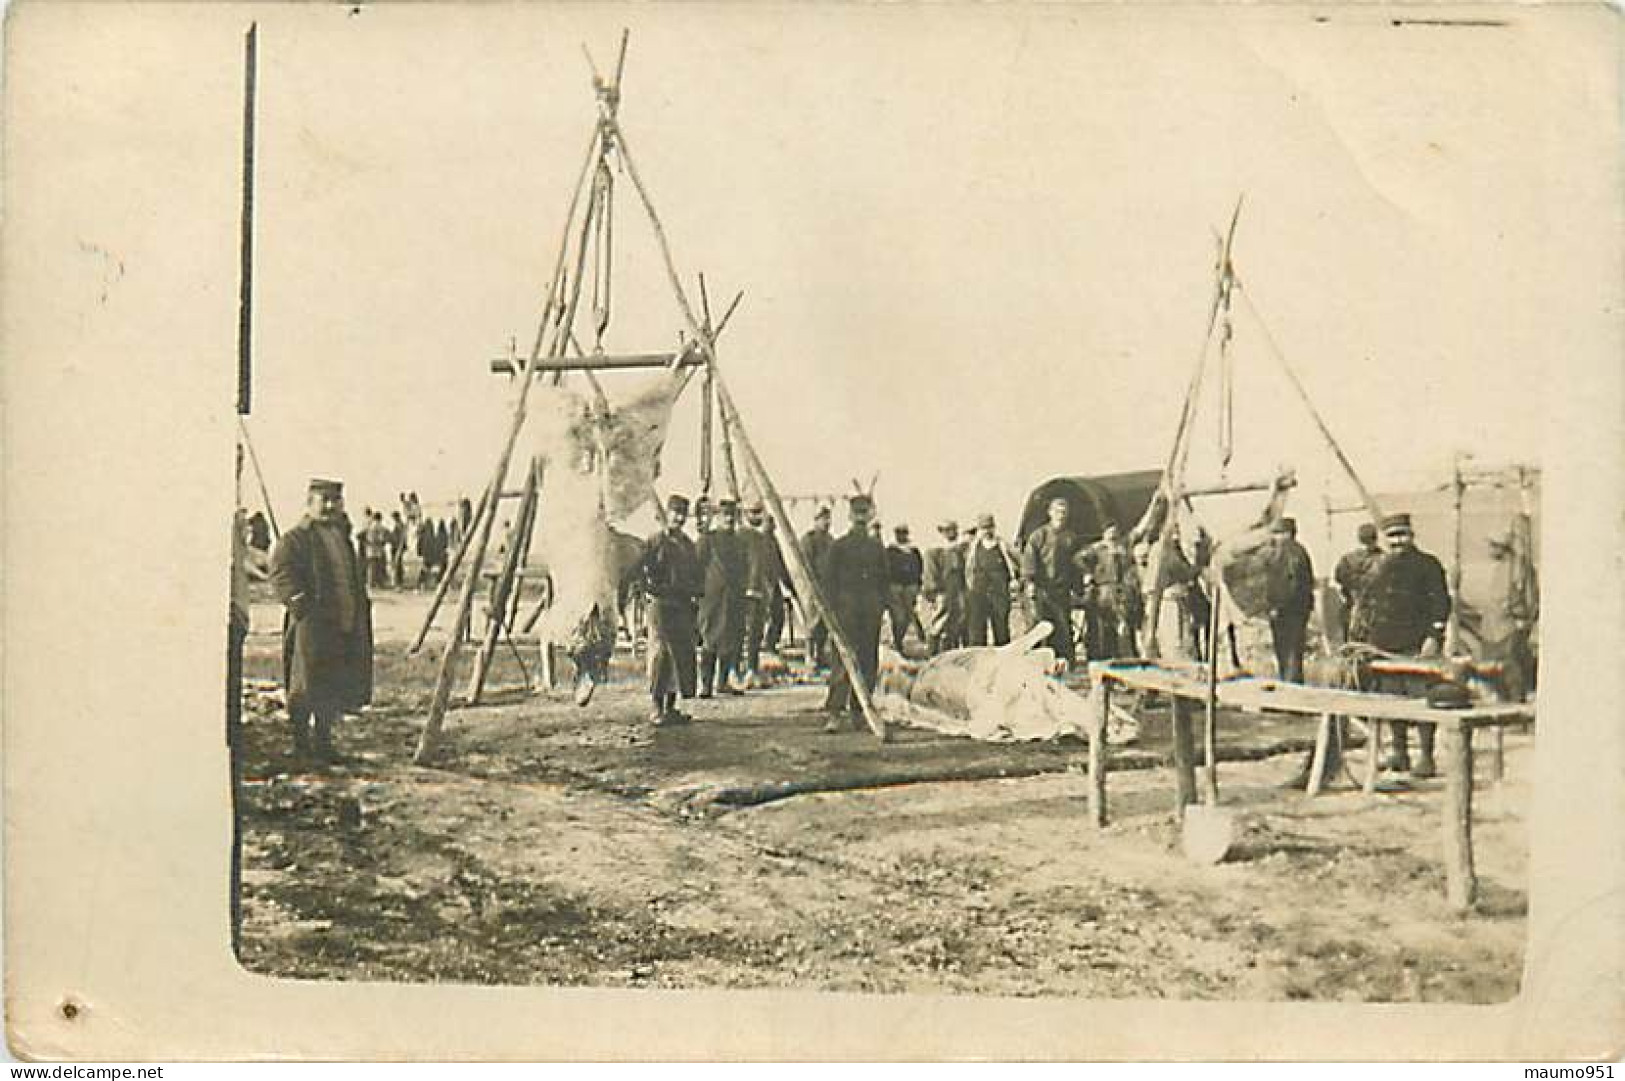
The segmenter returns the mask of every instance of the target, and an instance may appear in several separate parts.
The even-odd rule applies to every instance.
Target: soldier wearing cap
[[[855,495],[849,498],[849,532],[831,542],[820,570],[820,585],[831,608],[832,616],[855,653],[859,676],[871,690],[877,680],[881,621],[889,596],[889,571],[884,546],[868,527],[874,503],[867,495]],[[840,731],[844,714],[852,715],[854,727],[862,728],[861,707],[844,663],[833,665],[824,709],[831,715],[825,731]]]
[[[648,666],[649,690],[653,708],[650,720],[658,726],[686,723],[693,719],[678,708],[678,698],[693,698],[696,690],[696,604],[704,589],[697,548],[684,531],[690,502],[679,494],[668,498],[665,528],[648,539],[637,572],[638,585],[650,600],[647,612],[649,639]]]
[[[1358,547],[1344,554],[1336,565],[1333,576],[1342,602],[1340,629],[1344,639],[1348,640],[1353,622],[1354,608],[1375,565],[1382,555],[1378,542],[1378,530],[1373,522],[1362,522],[1357,529]]]
[[[1137,655],[1137,634],[1143,606],[1137,565],[1115,524],[1108,524],[1100,539],[1080,553],[1081,568],[1084,575],[1086,631],[1086,651],[1090,660]]]
[[[918,548],[910,543],[910,531],[908,525],[898,525],[894,530],[894,543],[886,548],[890,584],[887,610],[890,621],[894,648],[902,653],[905,638],[910,626],[917,623],[916,609],[923,582],[923,558]]]
[[[781,581],[787,576],[776,540],[771,531],[771,520],[766,514],[764,505],[756,500],[746,510],[747,528],[739,532],[747,557],[743,640],[745,672],[749,681],[754,682],[758,670],[763,641],[773,616],[773,610],[782,603]]]
[[[959,538],[957,522],[948,518],[937,526],[943,543],[924,552],[920,595],[927,603],[927,646],[932,655],[964,646],[966,585],[965,570],[965,549]]]
[[[1410,514],[1398,513],[1385,516],[1381,523],[1385,551],[1374,564],[1356,603],[1351,638],[1392,654],[1429,656],[1439,654],[1452,607],[1445,571],[1438,559],[1416,547]],[[1392,723],[1393,747],[1383,766],[1394,771],[1409,771],[1416,777],[1434,776],[1434,727],[1425,724],[1419,728],[1420,754],[1413,770],[1409,759],[1408,724]],[[1400,692],[1408,691],[1399,676],[1395,681],[1379,676],[1373,689]]]
[[[1071,615],[1073,594],[1079,586],[1076,561],[1080,548],[1080,540],[1070,525],[1070,506],[1063,497],[1050,499],[1047,508],[1048,520],[1029,534],[1022,549],[1022,571],[1028,597],[1033,602],[1035,619],[1051,623],[1052,631],[1048,641],[1057,658],[1070,664],[1074,657]]]
[[[985,513],[978,516],[976,535],[968,545],[965,558],[967,587],[966,606],[968,644],[978,646],[988,645],[990,635],[994,645],[1008,644],[1012,588],[1020,579],[1020,562],[1011,547],[998,536],[993,515]]]
[[[350,540],[350,522],[345,514],[341,482],[316,478],[310,482],[305,517],[283,535],[272,552],[270,576],[273,590],[285,608],[283,640],[284,679],[295,753],[302,758],[328,763],[334,760],[333,728],[345,712],[356,710],[371,699],[373,651],[370,603],[360,567]]]
[[[696,554],[704,577],[699,617],[701,644],[699,680],[699,698],[709,698],[714,693],[741,694],[731,681],[740,663],[744,632],[745,596],[749,566],[745,542],[737,530],[739,510],[737,501],[725,498],[718,503],[715,526],[698,541]]]
[[[815,576],[820,574],[826,557],[834,539],[831,533],[832,512],[828,506],[821,506],[815,511],[813,527],[800,538],[800,545],[809,569]],[[827,655],[827,627],[811,613],[809,600],[801,598],[803,612],[808,621],[808,662],[816,667],[827,667],[829,659]]]
[[[1309,617],[1314,607],[1314,571],[1309,553],[1296,539],[1296,521],[1290,517],[1282,517],[1274,523],[1267,586],[1270,623],[1279,679],[1286,682],[1301,683]]]

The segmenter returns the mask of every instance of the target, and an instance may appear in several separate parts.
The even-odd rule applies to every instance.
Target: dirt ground
[[[1278,786],[1302,766],[1311,722],[1229,713],[1221,721],[1222,800],[1242,813],[1242,839],[1219,866],[1195,866],[1180,854],[1164,712],[1148,711],[1141,740],[1112,758],[1110,826],[1098,833],[1087,824],[1084,744],[991,745],[909,731],[884,748],[866,733],[823,734],[820,686],[792,685],[694,705],[695,726],[651,730],[631,657],[617,657],[615,681],[582,710],[563,691],[527,698],[512,654],[499,658],[494,703],[449,715],[445,756],[435,769],[410,762],[441,641],[412,659],[403,656],[424,598],[385,595],[377,599],[377,703],[338,733],[346,763],[322,775],[293,770],[284,723],[261,681],[245,715],[242,963],[255,973],[302,978],[655,987],[746,987],[1050,996],[1501,1002],[1518,991],[1525,929],[1526,812],[1532,736],[1508,734],[1506,781],[1491,784],[1489,754],[1480,754],[1475,835],[1481,902],[1475,915],[1454,915],[1444,903],[1439,780],[1370,798],[1347,786],[1313,799]],[[277,609],[260,604],[249,644],[248,677],[274,681],[278,668]]]

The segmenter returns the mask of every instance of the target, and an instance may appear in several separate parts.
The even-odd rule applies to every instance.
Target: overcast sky
[[[928,537],[932,519],[991,509],[1010,527],[1027,491],[1048,476],[1160,467],[1207,317],[1216,231],[1244,192],[1235,263],[1270,328],[1356,464],[1377,489],[1443,478],[1456,449],[1498,461],[1540,458],[1540,375],[1563,361],[1563,322],[1595,299],[1563,279],[1563,246],[1576,235],[1555,170],[1574,110],[1592,105],[1547,38],[1526,28],[1395,26],[1382,12],[1325,8],[712,6],[366,6],[261,7],[254,433],[278,512],[292,519],[309,474],[342,476],[357,507],[415,488],[429,502],[479,490],[496,458],[510,389],[486,361],[531,336],[595,108],[582,43],[607,65],[623,25],[632,30],[621,119],[689,282],[704,270],[718,307],[738,288],[747,294],[720,347],[725,370],[760,452],[785,492],[838,489],[878,472],[881,516]],[[130,124],[172,183],[197,185],[197,244],[214,252],[190,303],[235,326],[234,228],[243,27],[217,4],[132,34],[118,74],[80,73],[63,105],[115,147]],[[1249,479],[1288,462],[1304,477],[1294,511],[1313,517],[1325,496],[1351,498],[1244,310],[1236,316],[1237,455],[1227,475]],[[617,193],[617,274],[611,350],[667,349],[682,325],[627,178]],[[693,489],[698,425],[691,398],[678,414],[664,486]],[[1209,401],[1191,469],[1212,480],[1217,427]]]

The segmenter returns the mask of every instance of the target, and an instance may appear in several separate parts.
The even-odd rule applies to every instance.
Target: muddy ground
[[[1498,1002],[1516,994],[1522,962],[1530,735],[1507,736],[1507,780],[1491,784],[1489,754],[1480,754],[1475,839],[1482,902],[1473,916],[1454,915],[1444,902],[1439,815],[1443,781],[1369,798],[1347,786],[1314,799],[1278,786],[1301,767],[1313,722],[1237,713],[1221,719],[1221,781],[1224,803],[1243,812],[1244,832],[1226,863],[1203,867],[1184,860],[1173,814],[1165,712],[1149,711],[1140,743],[1113,756],[1110,827],[1097,834],[1086,821],[1084,744],[989,745],[910,731],[885,748],[864,733],[823,734],[819,687],[793,685],[695,704],[696,726],[652,731],[630,657],[617,657],[616,680],[582,710],[564,692],[534,697],[499,688],[496,703],[451,714],[445,756],[435,769],[410,762],[439,648],[403,657],[424,599],[386,595],[378,599],[377,703],[338,734],[345,764],[321,775],[298,771],[288,757],[285,725],[261,693],[246,714],[242,961],[252,972],[302,978],[661,987],[782,987],[817,990],[1244,999]],[[277,609],[260,605],[249,642],[248,676],[264,681],[278,675]],[[517,660],[501,656],[492,682],[500,688],[520,685]]]

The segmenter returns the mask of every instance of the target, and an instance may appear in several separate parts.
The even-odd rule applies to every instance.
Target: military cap
[[[672,494],[667,499],[666,503],[668,511],[687,513],[690,507],[690,502],[686,497],[679,494]]]
[[[1412,523],[1411,514],[1402,512],[1385,515],[1381,521],[1381,529],[1383,533],[1412,530]]]
[[[995,528],[995,520],[993,515],[989,513],[984,513],[977,516],[977,528]]]
[[[848,498],[848,503],[849,509],[872,509],[874,504],[872,498],[862,493],[853,495]]]
[[[317,493],[337,495],[342,495],[343,485],[342,481],[323,478],[311,478],[309,482],[309,492],[313,494]]]
[[[737,511],[740,505],[736,499],[725,497],[718,501],[717,508],[722,511]]]
[[[1297,529],[1295,518],[1289,517],[1283,517],[1272,523],[1271,532],[1278,534],[1295,534]]]
[[[765,513],[765,505],[762,500],[756,498],[745,507],[746,513],[759,514]]]
[[[937,527],[939,531],[957,531],[958,528],[957,521],[951,518],[947,518],[940,521]]]

